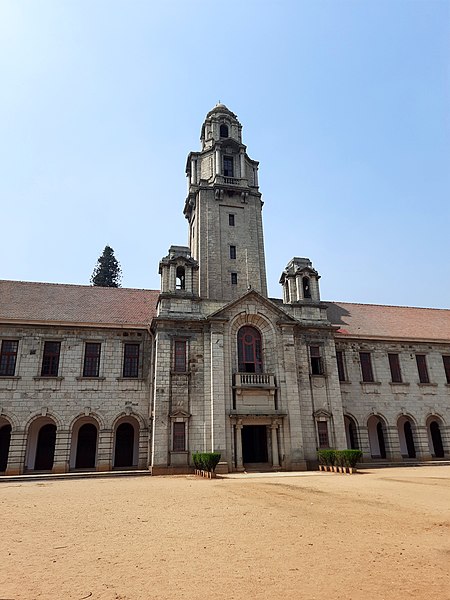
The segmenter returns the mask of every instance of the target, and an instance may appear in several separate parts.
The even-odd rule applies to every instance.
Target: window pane
[[[60,349],[60,342],[45,342],[44,346],[44,350],[42,366],[41,373],[42,376],[57,376],[58,374],[59,361]]]
[[[186,450],[185,437],[185,422],[174,422],[173,425],[173,451],[183,452]]]
[[[446,377],[447,383],[450,384],[450,356],[443,356],[443,361]]]
[[[138,377],[139,367],[139,350],[140,346],[139,344],[127,343],[124,347],[124,354],[123,377],[127,378]]]
[[[344,359],[344,355],[343,351],[336,351],[336,357],[337,361],[338,373],[339,381],[346,381],[345,370]]]
[[[236,246],[232,245],[230,247],[230,259],[236,259]]]
[[[186,372],[186,340],[176,340],[174,347],[175,352],[174,369],[177,372]]]
[[[310,346],[310,354],[311,370],[311,374],[316,375],[323,375],[323,364],[321,354],[321,350],[319,346]]]
[[[371,359],[371,354],[367,352],[361,352],[360,357],[362,377],[363,382],[373,382],[374,380]]]
[[[233,157],[229,156],[224,156],[223,159],[223,175],[226,177],[234,177],[233,162]]]
[[[394,383],[401,383],[402,379],[400,367],[399,356],[398,354],[388,354],[391,376],[391,381]]]
[[[7,340],[3,340],[1,345],[0,364],[0,376],[14,376],[17,356],[18,345],[18,341]]]
[[[85,348],[85,356],[83,372],[83,377],[98,377],[99,374],[101,343],[86,343]]]
[[[227,215],[229,216],[229,225],[231,226],[235,226],[235,216],[236,215],[232,214]]]
[[[429,383],[429,378],[426,360],[426,356],[425,355],[417,354],[416,356],[416,360],[418,369],[419,379],[420,383]]]
[[[329,447],[328,425],[327,421],[318,421],[317,424],[319,444],[319,448],[329,448]]]
[[[263,372],[262,359],[262,345],[261,334],[256,328],[249,326],[243,326],[238,333],[238,366],[239,372],[252,372],[261,373]]]
[[[237,273],[231,273],[231,284],[236,285],[237,283]]]

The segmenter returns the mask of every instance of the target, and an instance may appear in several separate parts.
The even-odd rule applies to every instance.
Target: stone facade
[[[320,300],[319,275],[309,259],[296,257],[289,261],[281,276],[283,300],[267,298],[262,218],[263,203],[258,185],[258,163],[248,157],[239,120],[224,105],[217,105],[207,116],[201,132],[201,151],[189,153],[186,170],[190,187],[183,212],[189,223],[189,246],[172,246],[160,263],[161,291],[131,290],[7,282],[0,283],[0,471],[9,474],[43,471],[64,472],[72,470],[150,469],[153,474],[188,472],[192,467],[192,451],[220,451],[219,471],[240,471],[246,468],[305,469],[315,464],[318,447],[362,448],[365,461],[427,460],[450,457],[450,311],[330,303]]]

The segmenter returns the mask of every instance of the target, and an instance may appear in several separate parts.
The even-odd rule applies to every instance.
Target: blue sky
[[[450,1],[293,1],[247,0],[220,2],[198,0],[157,2],[129,0],[1,0],[0,5],[0,128],[1,278],[87,284],[103,246],[111,244],[122,266],[124,287],[159,288],[158,263],[171,244],[187,244],[187,224],[181,212],[186,194],[185,163],[188,152],[199,149],[199,134],[206,113],[220,100],[239,116],[250,157],[260,161],[260,188],[263,194],[267,268],[270,296],[280,296],[279,275],[292,256],[309,256],[321,274],[322,298],[332,300],[439,307],[449,307],[450,287],[449,233],[450,219]]]

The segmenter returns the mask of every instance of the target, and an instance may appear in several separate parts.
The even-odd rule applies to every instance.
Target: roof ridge
[[[6,280],[1,279],[0,283],[15,283],[31,285],[43,285],[47,286],[68,287],[75,288],[100,289],[98,288],[104,289],[128,291],[134,291],[155,292],[160,293],[160,290],[156,290],[147,288],[118,287],[100,286],[96,286],[85,284],[60,283],[50,282],[31,281],[19,280]]]
[[[323,302],[330,304],[332,303],[341,305],[342,304],[346,305],[359,306],[371,306],[383,308],[408,308],[418,310],[427,310],[446,311],[450,311],[450,308],[423,307],[402,305],[382,304],[373,303],[351,302],[340,301],[330,300],[324,300]]]

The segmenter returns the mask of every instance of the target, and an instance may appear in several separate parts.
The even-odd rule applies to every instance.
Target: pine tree
[[[122,275],[121,267],[114,255],[114,250],[108,245],[107,245],[98,260],[90,280],[94,286],[109,287],[120,287],[120,283]]]

